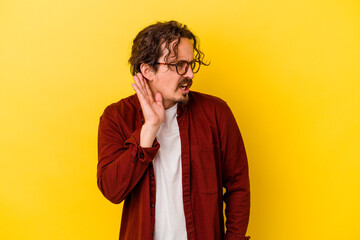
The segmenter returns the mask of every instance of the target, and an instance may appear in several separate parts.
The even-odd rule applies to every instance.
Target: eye
[[[177,68],[185,69],[188,63],[185,61],[179,61],[176,65],[179,67]]]

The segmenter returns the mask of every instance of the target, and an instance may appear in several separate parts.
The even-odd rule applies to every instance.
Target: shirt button
[[[144,154],[142,153],[140,153],[139,156],[141,159],[144,159]]]
[[[153,175],[154,174],[150,173],[150,177],[153,177]]]
[[[155,206],[155,204],[151,203],[151,208],[154,208]]]

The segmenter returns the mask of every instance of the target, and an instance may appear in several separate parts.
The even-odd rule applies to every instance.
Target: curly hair
[[[130,68],[130,72],[134,75],[141,71],[139,66],[143,63],[146,63],[156,71],[158,70],[158,65],[156,64],[158,60],[162,55],[166,48],[168,52],[164,59],[166,63],[173,63],[177,61],[178,55],[177,48],[181,38],[188,38],[192,42],[195,53],[194,60],[198,62],[201,65],[210,65],[203,61],[205,55],[200,51],[197,37],[184,25],[176,21],[168,21],[166,22],[158,22],[145,28],[139,32],[133,41],[132,52],[129,60]],[[173,50],[175,57],[170,61],[171,50]],[[164,50],[161,46],[165,43]]]

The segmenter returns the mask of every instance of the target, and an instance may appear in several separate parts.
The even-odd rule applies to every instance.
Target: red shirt
[[[183,200],[187,234],[188,240],[244,240],[249,218],[250,196],[247,159],[242,138],[234,117],[228,105],[221,99],[196,92],[189,92],[189,102],[183,106],[178,104],[177,114],[181,143],[182,178],[183,188]],[[141,128],[144,121],[139,102],[135,94],[107,107],[100,119],[98,141],[98,157],[97,180],[98,186],[105,197],[114,203],[119,203],[125,200],[123,210],[119,240],[152,240],[155,223],[155,177],[152,162],[160,146],[156,140],[151,148],[143,148],[139,145]],[[223,200],[226,205],[225,213],[226,217],[226,235],[224,231]],[[223,186],[227,190],[223,195]]]

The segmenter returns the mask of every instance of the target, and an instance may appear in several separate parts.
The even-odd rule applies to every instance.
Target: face
[[[151,90],[154,94],[158,92],[162,95],[165,109],[169,108],[173,106],[177,103],[184,104],[188,101],[188,97],[189,89],[191,86],[194,75],[192,71],[190,66],[185,74],[181,76],[177,72],[175,66],[159,65],[159,66],[157,71],[153,73],[152,79],[148,82]],[[194,53],[193,47],[189,39],[185,38],[181,38],[180,42],[178,45],[178,57],[177,62],[182,61],[186,61],[191,62],[194,58]],[[165,62],[164,57],[167,53],[165,49],[163,56],[159,58],[158,62],[163,63]],[[174,57],[172,53],[169,58]]]

